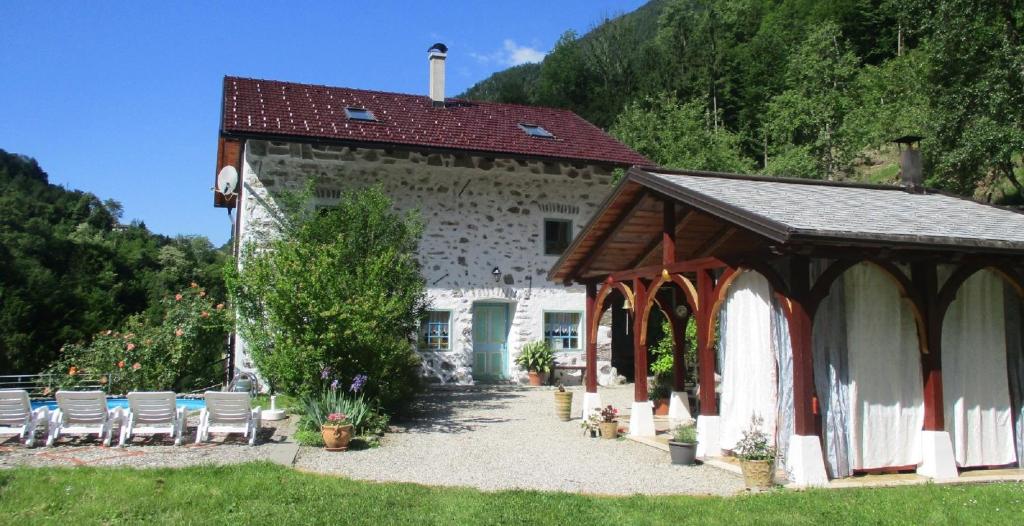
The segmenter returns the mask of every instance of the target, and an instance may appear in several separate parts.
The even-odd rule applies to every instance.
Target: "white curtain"
[[[766,279],[756,272],[743,272],[731,284],[723,307],[729,322],[721,329],[723,333],[724,360],[722,366],[722,385],[720,418],[721,450],[732,450],[750,424],[753,414],[762,417],[764,422],[762,429],[774,437],[776,427],[778,392],[776,356],[772,341],[770,287]]]
[[[847,357],[850,405],[849,425],[852,448],[851,469],[862,469],[915,465],[921,463],[921,432],[923,424],[923,390],[920,355],[915,320],[891,279],[880,270],[866,263],[861,263],[850,269],[844,276],[846,300]]]
[[[1004,320],[1003,284],[999,277],[987,270],[976,273],[963,283],[943,322],[942,345],[942,369],[945,428],[951,435],[957,465],[961,467],[1002,465],[1016,462],[1007,368],[1006,334]]]

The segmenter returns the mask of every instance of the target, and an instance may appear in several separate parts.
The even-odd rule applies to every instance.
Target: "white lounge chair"
[[[24,390],[0,390],[0,435],[19,435],[27,447],[33,447],[37,428],[42,423],[44,432],[48,430],[49,410],[46,406],[32,410],[28,392]]]
[[[256,439],[261,423],[261,409],[252,407],[250,394],[243,392],[230,392],[206,391],[205,396],[206,406],[201,411],[196,437],[196,444],[208,440],[210,432],[221,433],[242,433],[249,438],[249,446],[255,445]]]
[[[52,446],[61,435],[88,435],[95,434],[103,440],[103,445],[109,446],[111,442],[113,425],[121,421],[121,408],[108,409],[106,397],[102,391],[57,391],[56,398],[58,408],[53,412],[46,446]]]
[[[174,442],[176,446],[181,444],[186,427],[187,415],[185,408],[176,406],[176,396],[174,392],[130,392],[127,396],[129,406],[127,412],[123,417],[124,423],[121,427],[119,446],[124,446],[135,434],[167,434],[174,438]]]

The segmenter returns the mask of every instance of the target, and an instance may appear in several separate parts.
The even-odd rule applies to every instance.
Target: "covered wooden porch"
[[[917,187],[896,187],[795,180],[688,171],[649,171],[633,168],[550,272],[553,281],[586,285],[586,352],[588,363],[596,363],[596,331],[612,291],[620,292],[630,309],[636,368],[630,435],[654,435],[647,384],[647,323],[652,310],[658,307],[671,322],[674,347],[673,392],[670,415],[681,420],[691,416],[683,383],[687,367],[697,367],[699,388],[698,415],[699,455],[719,455],[709,437],[716,437],[719,411],[716,393],[716,320],[731,283],[744,272],[756,272],[767,280],[787,322],[792,355],[791,393],[794,431],[785,453],[791,480],[801,486],[826,484],[812,347],[814,317],[837,279],[852,267],[866,262],[886,275],[910,307],[916,327],[924,400],[924,459],[914,470],[935,478],[956,477],[957,468],[948,452],[950,440],[944,426],[941,345],[945,314],[965,280],[986,268],[1003,278],[1019,296],[1023,291],[1021,266],[1024,249],[1024,215]],[[690,315],[697,325],[697,364],[685,363],[683,333]],[[587,369],[584,416],[601,403],[594,366]]]

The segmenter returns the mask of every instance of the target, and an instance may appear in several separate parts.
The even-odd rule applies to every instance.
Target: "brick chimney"
[[[428,49],[429,71],[430,76],[429,95],[434,106],[443,106],[445,103],[445,62],[448,49],[446,45],[442,43],[436,43]]]
[[[913,193],[924,193],[923,169],[920,151],[920,142],[923,137],[907,135],[896,139],[893,142],[897,143],[900,153],[900,182],[906,191]]]

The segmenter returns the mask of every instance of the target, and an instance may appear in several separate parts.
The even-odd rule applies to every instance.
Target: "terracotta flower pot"
[[[653,402],[653,407],[654,415],[659,416],[667,416],[669,412],[670,402],[668,398],[663,398],[659,399],[655,399]]]
[[[571,409],[573,394],[571,391],[555,391],[554,395],[555,399],[555,413],[557,418],[562,421],[569,421],[571,418]]]
[[[325,449],[329,451],[343,451],[347,450],[352,437],[353,427],[350,423],[343,425],[326,425],[322,426],[322,434],[325,444]]]
[[[540,372],[534,371],[528,371],[529,381],[530,386],[542,386],[542,377]]]
[[[774,462],[769,460],[741,460],[740,462],[745,484],[749,488],[767,488],[772,486],[773,476]]]
[[[604,439],[616,439],[618,436],[618,422],[599,422],[599,426],[601,437]]]

